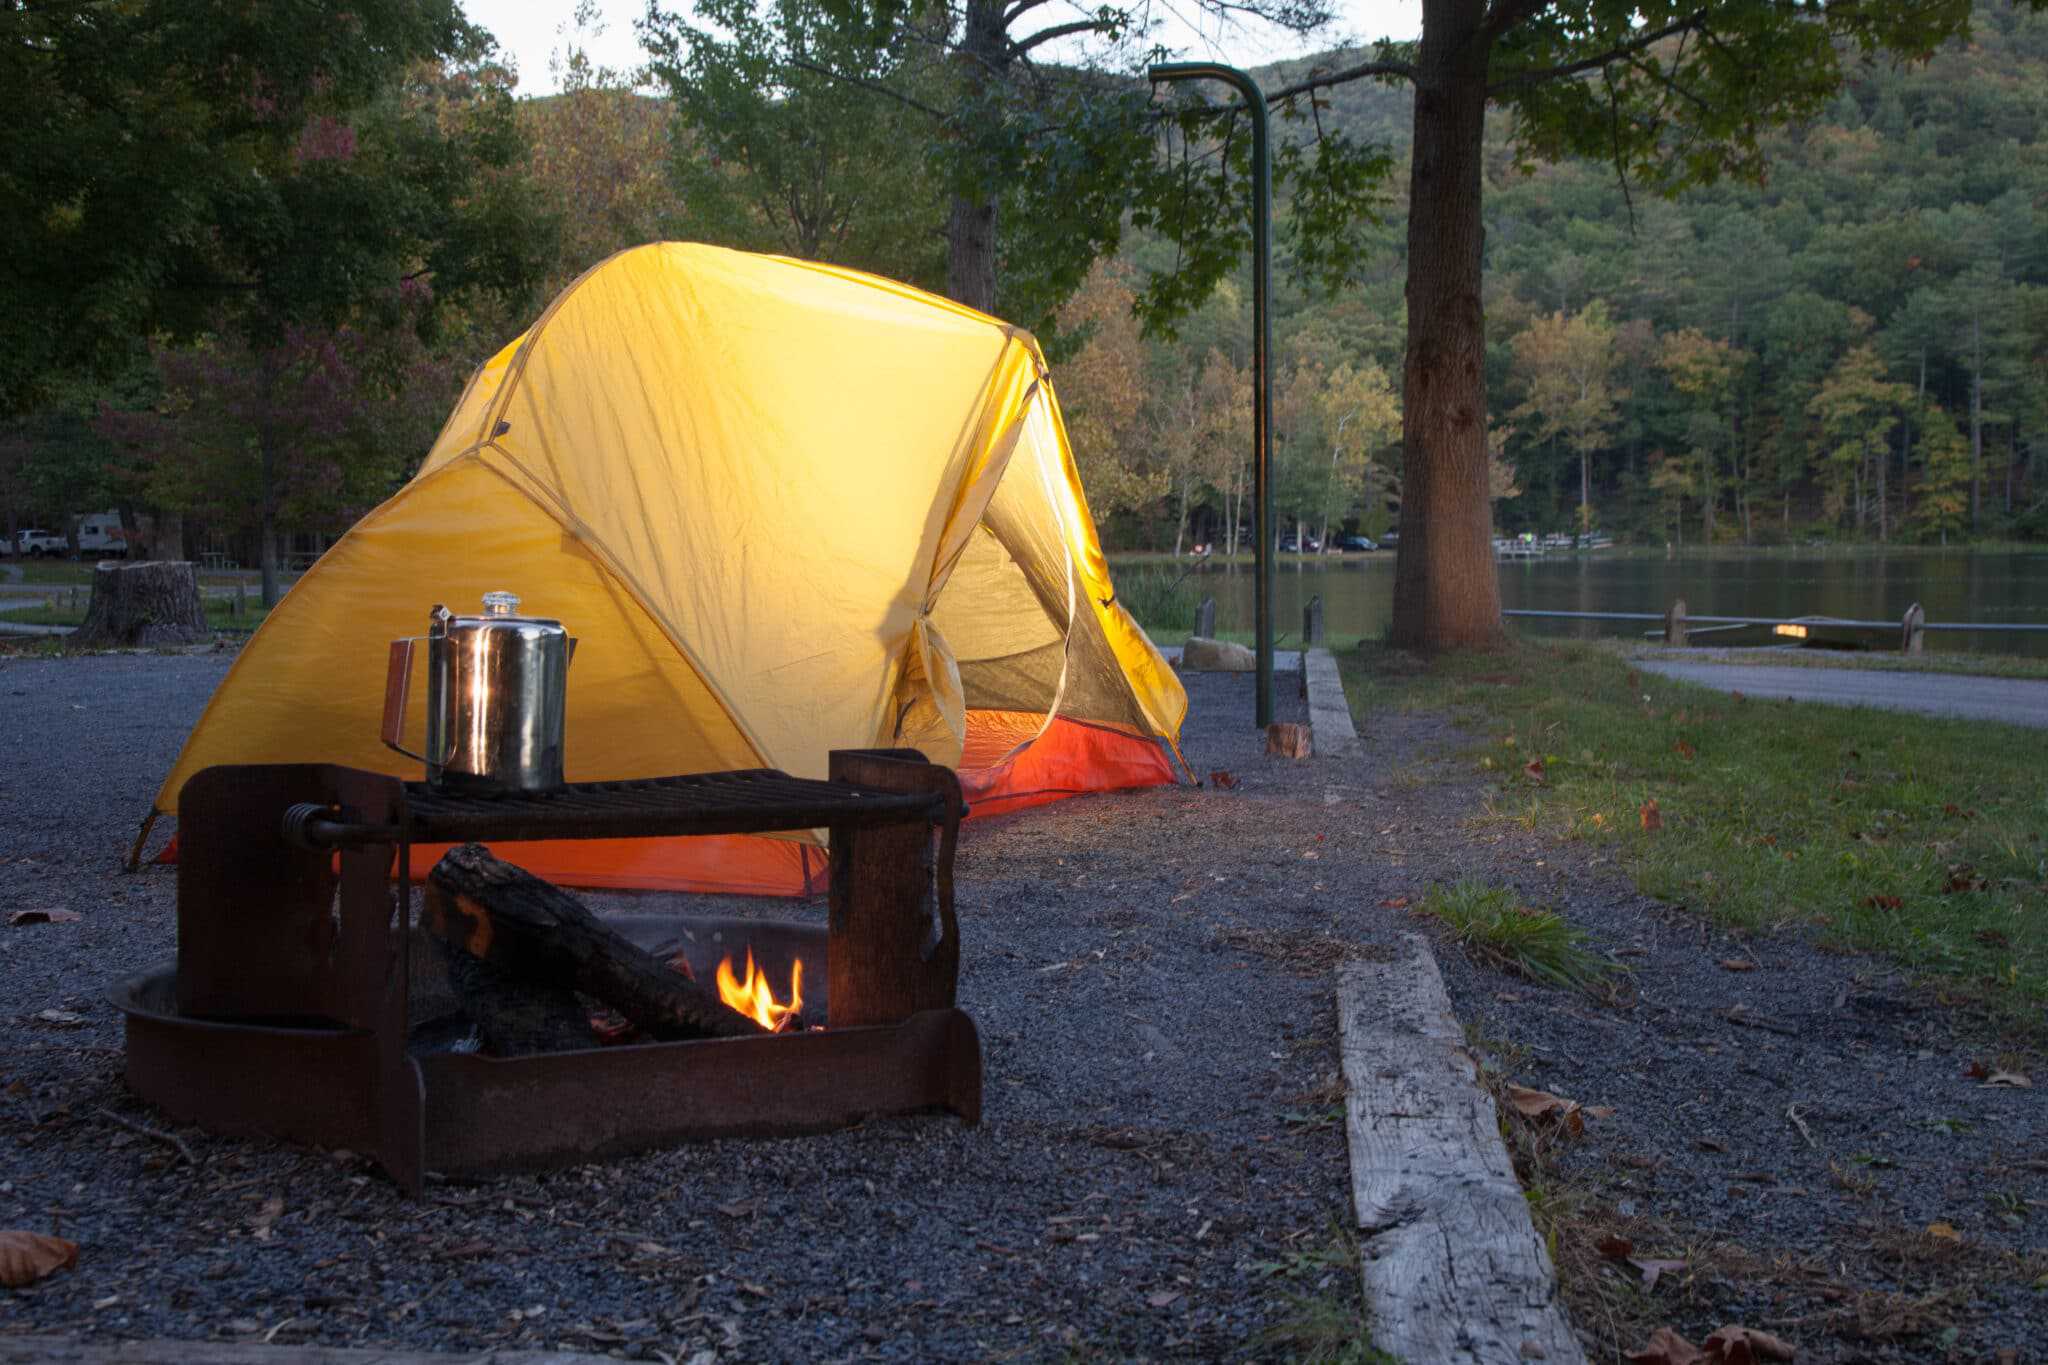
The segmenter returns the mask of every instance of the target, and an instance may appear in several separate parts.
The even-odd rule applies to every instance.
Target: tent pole
[[[1255,573],[1256,720],[1262,730],[1274,721],[1274,510],[1271,498],[1271,402],[1270,239],[1271,197],[1268,110],[1262,90],[1251,75],[1238,68],[1212,63],[1172,63],[1152,66],[1147,74],[1154,83],[1213,78],[1232,86],[1242,96],[1253,129],[1252,194],[1254,339],[1253,478]]]

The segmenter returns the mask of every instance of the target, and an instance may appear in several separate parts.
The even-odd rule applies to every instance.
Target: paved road
[[[1722,665],[1642,660],[1639,668],[1725,691],[1739,691],[1750,697],[1856,705],[2048,728],[2048,682],[1942,674],[1851,669]]]

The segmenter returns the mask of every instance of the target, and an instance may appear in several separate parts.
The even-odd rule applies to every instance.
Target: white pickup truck
[[[70,552],[70,545],[66,536],[40,529],[22,529],[16,533],[16,550],[23,555],[55,557],[66,555]]]

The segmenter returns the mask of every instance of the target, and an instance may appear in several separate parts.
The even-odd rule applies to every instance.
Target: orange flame
[[[716,982],[722,1003],[753,1019],[771,1032],[784,1030],[790,1018],[802,1010],[801,982],[802,966],[800,958],[792,961],[791,1000],[786,1006],[777,1002],[768,984],[765,972],[757,972],[750,947],[747,954],[744,980],[735,976],[730,955],[723,958],[716,972]]]

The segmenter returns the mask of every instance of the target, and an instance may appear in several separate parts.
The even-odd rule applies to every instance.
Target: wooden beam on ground
[[[1360,753],[1360,744],[1342,682],[1339,668],[1331,652],[1324,648],[1312,648],[1304,651],[1303,666],[1315,751],[1325,757],[1352,757]]]
[[[1483,1365],[1534,1360],[1581,1365],[1587,1360],[1559,1299],[1554,1271],[1501,1139],[1496,1107],[1479,1082],[1433,958],[1421,935],[1406,935],[1407,951],[1388,963],[1353,961],[1340,968],[1338,998],[1342,1059],[1347,1087],[1347,1132],[1365,1292],[1375,1346],[1404,1362]]]

